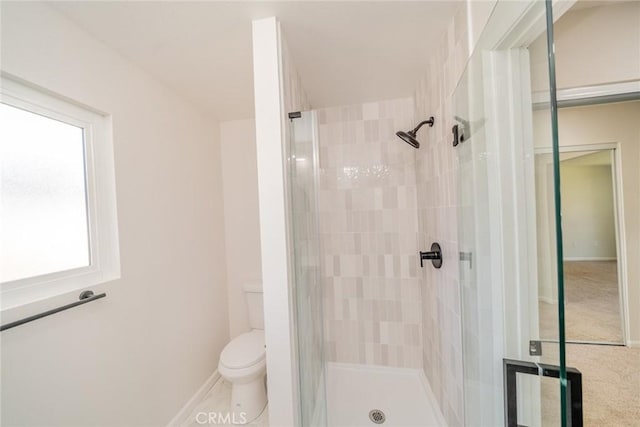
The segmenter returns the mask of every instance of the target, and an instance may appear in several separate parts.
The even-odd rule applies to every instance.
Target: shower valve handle
[[[432,265],[436,268],[441,268],[442,264],[442,255],[441,248],[439,244],[434,242],[431,246],[431,251],[425,252],[421,251],[419,252],[420,260],[420,266],[424,268],[423,261],[426,260],[432,260]]]

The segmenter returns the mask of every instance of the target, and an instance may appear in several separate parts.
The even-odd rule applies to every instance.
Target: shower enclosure
[[[299,418],[302,426],[329,425],[327,364],[332,360],[397,367],[418,372],[430,397],[417,402],[435,409],[406,425],[464,424],[487,425],[582,425],[581,373],[566,364],[565,351],[562,245],[558,135],[555,97],[552,2],[498,2],[450,98],[440,110],[452,117],[427,121],[430,112],[414,107],[415,101],[398,101],[398,107],[364,105],[317,112],[295,112],[289,115],[291,130],[287,150],[292,255],[296,332]],[[551,100],[547,106],[551,127],[534,135],[532,122],[531,75],[544,71]],[[344,118],[324,130],[333,138],[352,139],[370,146],[332,148],[321,145],[318,121],[326,122],[332,113]],[[437,273],[429,263],[420,269],[419,254],[441,238],[443,271]],[[555,296],[555,317],[541,326],[538,310],[541,288]],[[542,35],[548,39],[549,63],[531,63],[528,45]],[[322,185],[333,185],[338,190],[328,202],[346,209],[346,215],[325,214],[319,200]],[[548,174],[546,191],[555,196],[543,206],[536,201],[536,178],[538,173]],[[536,168],[534,146],[546,148],[553,156],[543,172]],[[385,422],[385,412],[374,406],[361,424]],[[425,141],[413,131],[401,132],[418,122],[430,123],[421,132]],[[327,238],[321,222],[347,233]],[[540,333],[542,328],[558,332],[550,339]],[[441,169],[448,159],[453,159],[453,170]],[[359,390],[363,396],[369,391],[365,381]],[[327,174],[321,163],[339,173]],[[452,124],[454,128],[438,128],[438,123]],[[397,107],[398,117],[386,114]],[[563,6],[561,1],[554,12],[561,13]]]
[[[289,171],[293,257],[298,371],[299,417],[303,425],[369,425],[383,420],[391,425],[412,425],[429,419],[429,425],[443,425],[422,373],[420,276],[431,264],[420,270],[416,181],[416,161],[414,150],[395,136],[396,131],[414,125],[414,106],[411,97],[394,100],[329,108],[308,112],[295,112],[289,115],[290,136],[287,157]],[[428,137],[429,131],[425,130],[419,137]]]

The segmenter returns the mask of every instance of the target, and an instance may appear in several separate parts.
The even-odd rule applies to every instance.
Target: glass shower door
[[[546,73],[535,77],[549,81],[552,102],[545,112],[553,118],[555,111],[555,88],[553,80],[553,37],[552,31],[537,35],[549,39],[551,48],[544,64],[531,63],[525,32],[545,24],[546,2],[498,2],[454,93],[452,142],[458,161],[458,218],[459,262],[462,308],[465,418],[470,425],[546,426],[551,425],[581,425],[580,373],[566,367],[565,358],[562,250],[558,163],[555,158],[543,168],[535,164],[534,147],[547,146],[550,152],[558,153],[557,127],[534,128],[531,98],[532,73]],[[505,30],[504,17],[517,7],[523,8],[518,23]],[[552,315],[544,317],[545,324],[541,325],[540,304],[549,295],[553,300]],[[542,342],[541,327],[555,332],[556,340]],[[567,393],[567,386],[573,386],[573,396]]]
[[[541,108],[542,114],[548,113],[549,126],[539,126],[534,132],[534,145],[549,149],[551,155],[547,162],[538,162],[532,154],[535,172],[536,224],[538,247],[537,258],[544,261],[538,263],[538,287],[539,351],[542,362],[549,363],[553,368],[553,374],[547,377],[558,378],[560,387],[548,379],[541,386],[542,398],[541,417],[543,425],[582,425],[582,377],[580,372],[566,365],[565,297],[561,189],[560,146],[558,128],[558,111],[555,60],[554,19],[554,8],[552,0],[545,0],[545,13],[547,58],[546,71],[539,71],[548,83],[549,103]],[[556,339],[547,339],[554,335]]]
[[[293,250],[293,263],[291,267],[294,280],[294,297],[298,374],[298,388],[300,407],[300,426],[327,426],[325,366],[323,322],[323,295],[320,277],[320,264],[317,190],[318,178],[318,145],[316,112],[297,112],[289,114],[290,121],[288,154],[287,159],[289,167],[289,198],[292,216],[289,242]]]

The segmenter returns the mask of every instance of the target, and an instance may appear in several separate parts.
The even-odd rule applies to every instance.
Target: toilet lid
[[[263,331],[252,331],[240,335],[232,340],[223,350],[221,354],[221,363],[228,368],[239,369],[248,367],[254,365],[265,357],[265,340]]]

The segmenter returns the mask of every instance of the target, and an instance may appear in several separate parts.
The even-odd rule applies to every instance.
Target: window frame
[[[0,101],[5,104],[49,118],[82,128],[84,140],[85,187],[89,246],[89,266],[66,270],[0,283],[0,309],[3,311],[70,292],[98,285],[120,277],[120,268],[115,179],[111,116],[16,78],[3,74],[0,78]]]

